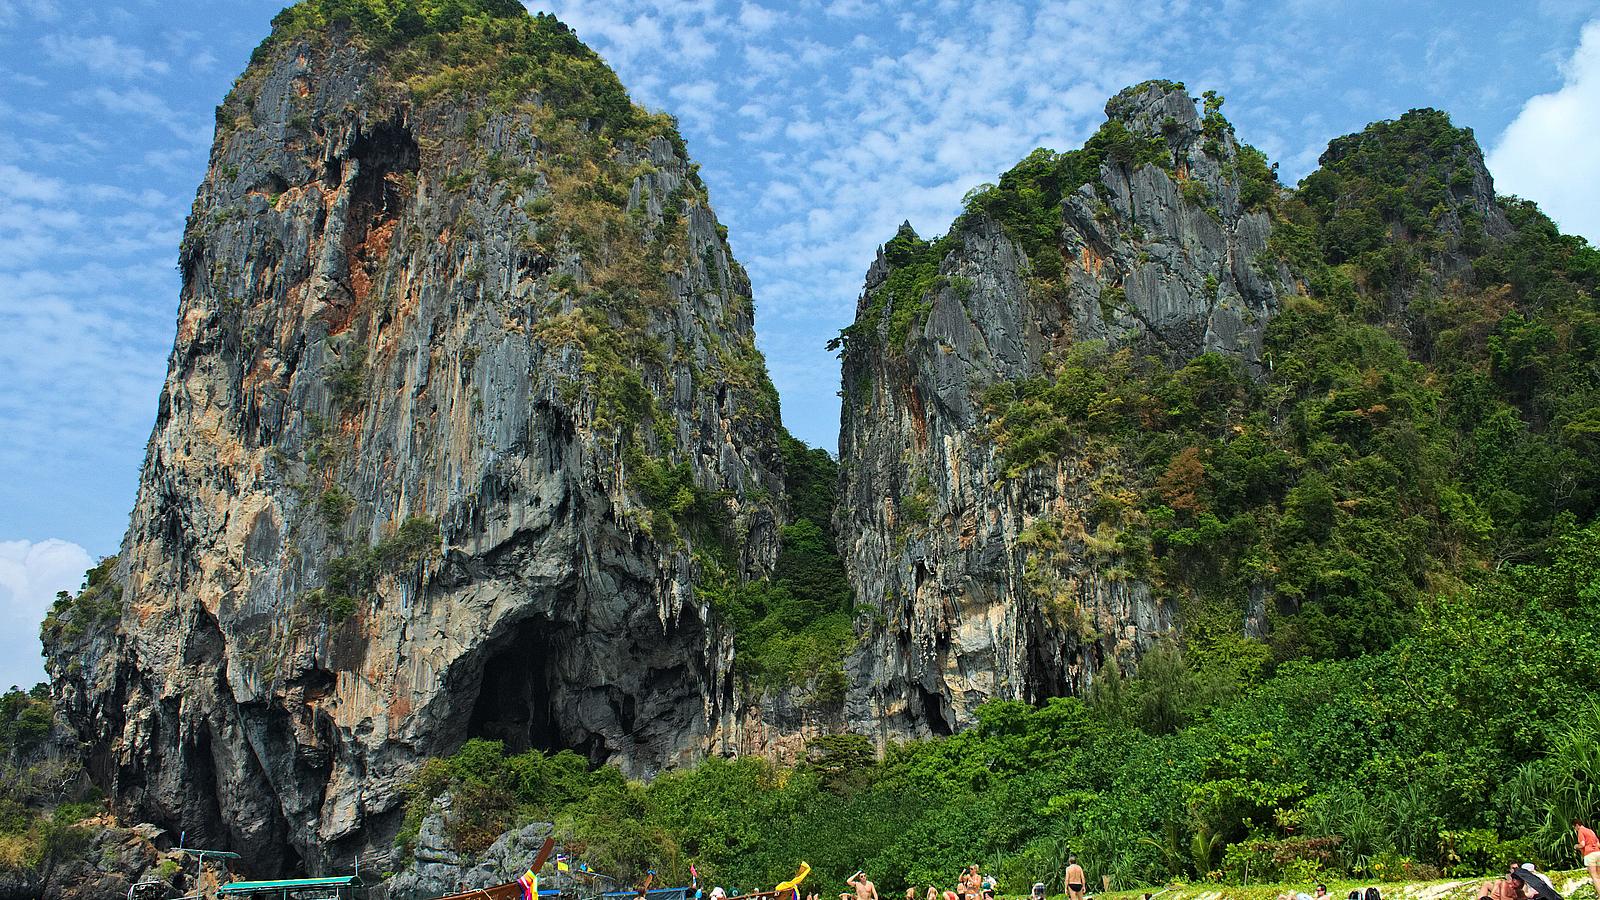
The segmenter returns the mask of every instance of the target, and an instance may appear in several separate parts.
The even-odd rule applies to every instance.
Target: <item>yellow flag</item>
[[[797,892],[799,886],[806,878],[810,874],[811,870],[809,863],[802,861],[799,869],[793,879],[780,884],[775,888],[775,892],[781,893],[788,892]]]

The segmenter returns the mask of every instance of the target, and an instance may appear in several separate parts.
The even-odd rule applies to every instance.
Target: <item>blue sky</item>
[[[1099,124],[1104,99],[1124,85],[1159,76],[1221,92],[1242,138],[1266,150],[1290,182],[1309,171],[1328,139],[1417,106],[1439,106],[1478,133],[1501,189],[1538,200],[1568,230],[1600,239],[1600,1],[1487,2],[1090,0],[896,3],[861,0],[555,0],[547,5],[611,62],[640,103],[675,113],[756,291],[759,334],[791,429],[808,442],[834,449],[837,433],[838,364],[822,347],[847,321],[875,246],[907,218],[925,235],[944,230],[965,193],[1038,146],[1075,147]],[[38,678],[36,625],[55,590],[76,587],[91,559],[114,551],[123,533],[174,330],[178,286],[174,263],[184,218],[206,164],[215,108],[282,4],[277,0],[0,0],[0,686]]]

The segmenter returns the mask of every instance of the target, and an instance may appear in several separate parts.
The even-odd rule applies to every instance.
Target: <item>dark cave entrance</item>
[[[923,717],[929,729],[935,736],[948,737],[952,735],[954,731],[945,713],[945,701],[941,694],[918,687],[917,691],[919,695],[922,707]]]
[[[351,195],[351,222],[363,224],[399,218],[407,195],[397,177],[417,173],[420,163],[420,149],[410,130],[397,121],[380,123],[355,137],[350,146],[347,156],[358,164]],[[343,167],[339,160],[329,161],[330,174],[337,174]]]
[[[415,189],[412,177],[419,169],[420,151],[413,135],[402,123],[397,121],[381,123],[357,135],[349,147],[348,158],[326,161],[324,177],[329,184],[338,185],[348,176],[347,163],[356,167],[350,180],[346,223],[342,237],[347,272],[343,284],[349,293],[350,303],[330,319],[330,334],[339,333],[351,325],[357,310],[361,308],[383,275],[396,227]]]
[[[467,737],[502,741],[509,753],[520,753],[532,749],[552,751],[565,747],[550,701],[552,682],[553,644],[549,623],[534,618],[516,624],[507,635],[494,642],[484,666],[477,698],[469,721]]]

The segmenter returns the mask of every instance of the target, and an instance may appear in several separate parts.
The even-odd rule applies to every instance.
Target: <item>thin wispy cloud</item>
[[[59,4],[53,0],[0,0],[0,28],[10,27],[30,23],[51,23],[57,21],[61,16]]]
[[[40,42],[47,61],[59,66],[76,66],[98,75],[106,75],[129,80],[170,72],[168,63],[160,59],[153,58],[140,48],[125,44],[107,35],[89,36],[63,35],[46,35]]]
[[[78,95],[82,100],[112,114],[127,116],[163,127],[179,140],[201,147],[210,143],[212,134],[210,123],[198,122],[172,108],[162,96],[143,88],[116,89],[108,87],[97,87]]]

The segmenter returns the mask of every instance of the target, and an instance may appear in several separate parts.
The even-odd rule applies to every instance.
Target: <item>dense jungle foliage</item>
[[[736,671],[751,684],[765,688],[804,687],[812,700],[828,703],[841,701],[845,688],[843,658],[853,641],[854,598],[838,552],[831,518],[839,467],[826,451],[808,446],[784,432],[780,437],[785,469],[785,493],[789,501],[790,523],[782,527],[780,551],[772,577],[742,581],[725,576],[704,578],[698,588],[734,634]],[[713,559],[703,559],[702,568],[712,574],[728,570]]]
[[[1547,563],[1510,565],[1473,587],[1424,599],[1413,629],[1384,650],[1351,659],[1294,660],[1268,673],[1223,649],[1193,652],[1169,646],[1147,655],[1133,677],[1106,679],[1089,699],[1054,699],[1039,708],[1000,702],[981,708],[981,726],[948,738],[892,747],[879,763],[865,737],[845,735],[816,739],[805,762],[787,770],[757,758],[708,760],[692,770],[661,775],[648,784],[627,781],[614,768],[589,769],[573,753],[504,755],[497,743],[472,741],[451,759],[431,761],[412,790],[412,827],[444,789],[464,798],[447,830],[464,847],[481,847],[521,818],[550,818],[570,851],[599,871],[631,879],[654,867],[669,883],[685,880],[690,862],[711,882],[743,888],[771,887],[807,859],[824,894],[863,866],[885,892],[928,883],[949,885],[964,864],[978,861],[1000,878],[1002,892],[1023,893],[1035,879],[1057,885],[1068,852],[1120,887],[1193,879],[1310,880],[1333,872],[1374,879],[1492,873],[1514,859],[1575,865],[1567,821],[1600,810],[1600,527],[1562,525],[1550,540]]]
[[[1088,698],[986,705],[978,727],[949,738],[889,747],[881,761],[861,735],[820,737],[792,769],[755,759],[714,760],[642,785],[564,754],[508,757],[482,741],[429,766],[412,795],[413,826],[440,791],[468,792],[472,819],[451,824],[465,844],[480,843],[521,817],[551,817],[571,849],[598,869],[631,878],[650,866],[679,881],[692,861],[710,880],[749,889],[778,882],[806,858],[824,894],[861,866],[886,890],[952,882],[960,866],[979,861],[1015,893],[1037,880],[1056,886],[1069,852],[1120,887],[1184,880],[1307,880],[1336,874],[1377,880],[1494,872],[1516,859],[1571,866],[1570,818],[1600,816],[1600,470],[1599,253],[1518,199],[1489,201],[1476,142],[1439,112],[1421,109],[1331,144],[1320,169],[1293,191],[1282,190],[1263,156],[1240,147],[1234,158],[1242,196],[1273,219],[1273,246],[1304,284],[1267,330],[1268,370],[1257,378],[1215,353],[1174,364],[1134,348],[1078,343],[1035,379],[994,385],[986,398],[996,448],[1015,473],[1075,453],[1107,461],[1089,544],[1181,604],[1182,640],[1151,650],[1127,678],[1108,668]],[[1062,196],[1088,181],[1102,162],[1159,164],[1159,150],[1111,127],[1072,155],[1040,151],[969,200],[968,215],[993,218],[1027,250],[1048,247]],[[874,304],[841,340],[881,339],[882,315],[899,341],[936,281],[945,246],[904,230],[883,248],[891,271]],[[1241,633],[1242,605],[1255,591],[1269,596],[1265,642]],[[1221,97],[1206,101],[1207,152],[1222,152]],[[1038,546],[1066,539],[1042,527],[1027,537]]]

